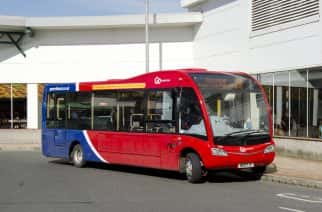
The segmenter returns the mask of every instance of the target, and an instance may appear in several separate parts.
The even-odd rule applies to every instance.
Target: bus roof
[[[162,88],[185,87],[191,87],[194,83],[189,76],[190,73],[214,73],[231,75],[232,74],[240,74],[247,75],[246,73],[240,72],[207,71],[207,69],[195,68],[191,68],[187,69],[165,70],[146,73],[131,78],[125,79],[112,79],[104,81],[88,82],[75,83],[67,84],[52,84],[46,86],[48,91],[63,91],[61,89],[66,87],[66,91],[86,91],[101,90],[124,89],[141,89],[146,88],[150,89],[157,88]]]

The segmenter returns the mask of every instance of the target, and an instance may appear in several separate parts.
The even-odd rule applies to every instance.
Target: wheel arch
[[[202,162],[203,162],[202,159],[201,155],[193,148],[191,147],[185,147],[187,148],[183,148],[180,152],[179,157],[179,172],[181,173],[185,173],[185,158],[188,153],[194,153],[198,155],[201,161]]]

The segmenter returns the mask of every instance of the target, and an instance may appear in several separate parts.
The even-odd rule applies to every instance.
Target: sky
[[[4,15],[13,16],[30,16],[34,17],[54,16],[102,16],[106,15],[129,14],[145,13],[145,0],[0,0],[1,5],[0,8],[0,16]],[[180,7],[180,0],[150,0],[150,10],[154,13],[163,13],[184,12],[185,10]]]

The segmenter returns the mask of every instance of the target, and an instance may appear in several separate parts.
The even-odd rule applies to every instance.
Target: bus
[[[44,89],[42,108],[42,154],[47,157],[63,158],[69,160],[77,167],[83,167],[90,161],[177,171],[186,175],[188,181],[192,183],[201,182],[209,171],[224,170],[246,171],[253,176],[260,178],[264,172],[267,165],[273,161],[275,156],[272,129],[271,111],[262,86],[250,75],[240,72],[214,72],[203,69],[182,69],[146,73],[129,79],[100,81],[96,82],[54,84],[47,84]]]

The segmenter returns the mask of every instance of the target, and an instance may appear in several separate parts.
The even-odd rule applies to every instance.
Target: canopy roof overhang
[[[87,30],[96,29],[121,28],[141,28],[145,27],[145,15],[114,15],[112,16],[93,16],[71,17],[26,17],[4,16],[0,16],[0,44],[11,45],[15,46],[23,56],[26,56],[23,50],[20,46],[21,42],[26,35],[32,37],[35,30],[68,30],[89,29]],[[187,12],[189,13],[165,14],[151,14],[149,20],[150,27],[177,27],[192,26],[201,23],[203,19],[201,13],[195,12]]]

